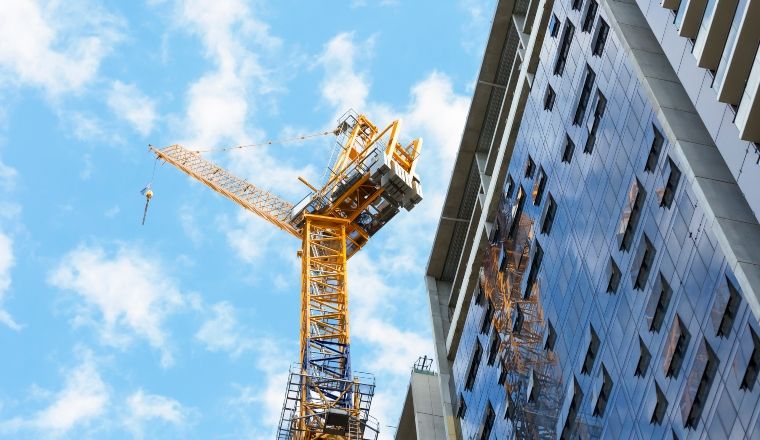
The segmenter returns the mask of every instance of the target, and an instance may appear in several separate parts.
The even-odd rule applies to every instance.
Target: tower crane
[[[241,206],[301,240],[299,255],[301,262],[300,360],[291,369],[276,440],[368,440],[378,438],[378,423],[368,414],[375,388],[373,376],[351,372],[347,280],[347,260],[362,248],[368,240],[403,208],[410,211],[422,199],[420,182],[415,170],[422,142],[418,137],[405,146],[398,141],[400,121],[396,120],[381,130],[366,117],[349,111],[341,117],[335,132],[339,148],[335,161],[329,165],[323,188],[316,188],[301,178],[311,191],[300,203],[293,204],[233,174],[203,157],[199,152],[177,145],[162,148],[148,147],[156,156]]]

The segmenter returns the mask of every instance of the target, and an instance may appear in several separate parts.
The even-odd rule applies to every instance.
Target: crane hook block
[[[142,191],[141,189],[141,194],[143,194],[146,198],[146,203],[144,208],[144,212],[142,220],[142,225],[144,225],[146,220],[147,212],[149,204],[150,201],[153,196],[153,192],[151,188],[151,185],[149,183]]]

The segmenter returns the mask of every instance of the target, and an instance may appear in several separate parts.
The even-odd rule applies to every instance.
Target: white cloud
[[[427,165],[431,170],[436,169],[436,174],[448,178],[450,169],[457,153],[470,101],[469,97],[457,94],[454,90],[450,78],[440,72],[432,72],[425,79],[413,86],[411,91],[412,99],[407,110],[401,116],[407,124],[405,128],[408,136],[424,136],[426,142],[423,146],[419,167]],[[441,163],[449,168],[444,171],[439,170]],[[441,162],[425,164],[425,160],[431,161],[435,160]],[[427,152],[433,151],[432,155]]]
[[[120,207],[119,205],[115,205],[108,209],[104,212],[104,216],[108,218],[113,218],[120,213]]]
[[[337,35],[327,42],[322,53],[318,58],[318,62],[326,73],[321,85],[321,92],[322,96],[338,115],[351,108],[358,112],[364,111],[369,93],[369,80],[366,72],[356,71],[355,61],[370,55],[374,44],[372,38],[358,45],[354,41],[354,33],[343,32]]]
[[[108,253],[100,246],[81,246],[65,255],[57,266],[48,276],[48,282],[58,288],[73,291],[79,300],[74,319],[74,324],[96,326],[103,343],[125,348],[135,336],[145,339],[153,347],[161,351],[161,364],[168,367],[173,361],[164,324],[165,319],[186,301],[172,280],[166,277],[161,262],[147,256],[137,248],[123,245],[113,253]]]
[[[232,357],[236,357],[240,355],[244,352],[254,347],[254,341],[249,337],[245,335],[237,319],[234,307],[230,303],[225,301],[216,304],[212,306],[213,316],[205,321],[195,335],[196,339],[205,345],[206,349],[213,352],[220,351],[228,352]]]
[[[195,217],[193,208],[190,205],[184,204],[179,208],[179,216],[180,224],[185,235],[196,245],[200,244],[203,239],[203,235],[198,225]]]
[[[14,258],[12,245],[12,241],[10,237],[0,232],[0,324],[4,324],[13,330],[19,331],[21,327],[6,310],[2,308],[4,300],[11,283],[11,276],[10,271],[14,264]]]
[[[145,426],[148,422],[160,421],[174,425],[180,428],[186,427],[189,422],[192,411],[184,407],[181,403],[174,399],[160,395],[154,394],[147,394],[141,388],[127,397],[126,404],[128,413],[125,422],[125,426],[137,438],[143,438]]]
[[[224,0],[211,3],[199,0],[178,0],[175,5],[177,19],[180,25],[199,37],[204,47],[206,56],[216,66],[190,86],[187,95],[186,125],[190,130],[187,134],[189,144],[197,146],[215,146],[224,141],[238,143],[255,138],[256,131],[247,126],[252,110],[252,96],[266,94],[278,89],[279,85],[261,62],[261,53],[254,51],[253,46],[264,52],[276,52],[282,44],[281,40],[271,35],[268,26],[256,17],[248,4],[240,0]]]
[[[64,92],[79,91],[95,78],[103,58],[109,54],[120,39],[121,21],[92,2],[82,0],[66,1],[48,1],[41,4],[31,0],[12,0],[3,3],[3,12],[0,16],[0,41],[6,42],[0,46],[0,81],[13,84],[29,85],[39,87],[54,96]]]
[[[0,433],[15,433],[21,430],[33,430],[46,433],[45,437],[55,437],[63,435],[75,428],[86,425],[104,414],[110,401],[110,393],[108,388],[101,378],[91,352],[85,350],[82,362],[75,367],[64,372],[64,384],[61,390],[52,394],[52,400],[48,406],[28,418],[17,417],[6,421],[0,421]],[[48,392],[38,393],[37,394],[48,395]]]
[[[227,403],[230,409],[235,412],[243,425],[261,431],[263,426],[265,432],[259,432],[249,438],[272,437],[281,414],[282,405],[284,400],[290,365],[296,352],[294,344],[270,337],[260,337],[256,339],[255,354],[255,365],[260,378],[259,385],[249,386],[233,385],[237,391],[237,395],[229,399]],[[257,411],[250,410],[253,406],[258,407]],[[256,414],[255,418],[251,419],[251,414]]]
[[[35,425],[40,427],[58,432],[66,432],[76,425],[99,416],[103,413],[109,400],[109,393],[91,358],[86,360],[72,371],[68,373],[64,389],[59,392],[51,405],[37,415]]]
[[[216,146],[225,140],[232,142],[248,139],[246,124],[249,103],[247,99],[243,82],[237,75],[231,72],[215,72],[205,76],[192,85],[188,93],[187,124],[191,131],[188,144],[200,147]]]
[[[352,336],[359,339],[369,347],[374,367],[380,372],[386,371],[395,374],[407,374],[416,359],[420,356],[430,352],[432,344],[428,336],[413,330],[400,328],[397,323],[397,313],[409,313],[408,310],[398,310],[394,305],[411,292],[399,286],[389,285],[386,281],[388,275],[383,272],[375,259],[365,253],[355,255],[350,261],[349,270],[349,284],[351,315]]]
[[[17,171],[13,168],[5,164],[0,159],[0,190],[6,191],[10,191],[14,188],[17,175]]]
[[[69,113],[63,113],[63,118],[68,125],[70,125],[73,131],[73,135],[80,140],[103,139],[109,136],[108,135],[107,131],[99,120],[92,116],[79,112],[74,111]]]
[[[116,115],[131,124],[135,130],[143,136],[150,134],[153,129],[157,116],[154,100],[142,93],[136,85],[132,84],[126,84],[120,81],[114,81],[108,93],[107,100],[107,104]]]
[[[50,391],[35,385],[31,386],[27,401],[43,401],[45,405],[41,410],[32,412],[27,416],[18,416],[5,420],[0,420],[0,435],[16,435],[22,432],[36,432],[39,438],[53,438],[64,437],[81,438],[110,437],[102,433],[117,428],[130,432],[135,438],[143,438],[144,431],[157,422],[164,422],[181,429],[187,428],[193,421],[196,410],[184,406],[176,400],[162,395],[147,393],[141,388],[127,395],[114,391],[106,382],[101,374],[99,364],[91,350],[77,346],[75,350],[80,361],[74,366],[62,370],[63,383],[58,391]]]
[[[89,154],[85,154],[83,157],[84,166],[83,167],[79,174],[80,179],[84,180],[88,180],[91,178],[94,167],[91,156]]]
[[[462,26],[460,35],[462,35],[461,44],[464,49],[469,53],[475,56],[481,56],[483,51],[495,8],[495,2],[492,0],[459,0],[459,8],[465,11],[467,19]]]
[[[282,233],[272,225],[250,213],[246,211],[240,211],[236,215],[234,223],[224,216],[220,217],[217,222],[220,230],[224,231],[228,244],[233,250],[238,258],[248,263],[257,263],[264,254],[265,250],[269,248],[275,233]]]

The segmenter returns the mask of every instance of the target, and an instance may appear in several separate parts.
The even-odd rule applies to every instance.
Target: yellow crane
[[[329,165],[325,183],[320,190],[299,177],[310,189],[310,194],[299,203],[293,204],[236,176],[193,151],[177,144],[162,148],[148,147],[158,158],[171,164],[234,202],[301,240],[301,248],[298,252],[302,263],[301,286],[300,361],[291,369],[276,440],[358,440],[377,439],[378,423],[368,415],[375,385],[372,376],[351,372],[347,279],[347,260],[364,246],[370,238],[403,208],[410,210],[422,200],[421,187],[415,168],[422,141],[417,138],[405,146],[398,141],[400,121],[396,120],[381,130],[363,115],[348,112],[341,118],[335,132],[340,150],[334,162]]]

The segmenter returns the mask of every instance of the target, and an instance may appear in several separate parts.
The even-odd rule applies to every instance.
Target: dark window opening
[[[527,178],[532,178],[534,174],[535,170],[535,164],[531,156],[529,154],[528,159],[525,168],[525,172],[524,177]]]
[[[621,278],[621,272],[613,257],[610,257],[610,275],[606,291],[608,293],[616,293],[618,290]]]
[[[479,342],[476,341],[476,347],[474,352],[471,361],[465,385],[465,390],[471,390],[474,384],[477,374],[481,360],[482,354],[482,348]]]
[[[508,236],[509,239],[513,239],[523,211],[525,199],[525,192],[521,185],[518,190],[516,205],[513,211],[514,212]]]
[[[679,317],[677,317],[668,342],[669,346],[666,349],[666,351],[675,340],[675,345],[666,372],[666,377],[671,378],[678,378],[681,367],[687,351],[690,335],[688,331]]]
[[[554,104],[556,95],[554,91],[550,85],[547,85],[547,89],[544,98],[544,110],[552,111],[553,109]]]
[[[514,182],[511,176],[512,175],[508,175],[507,180],[505,192],[505,196],[507,199],[511,198],[514,192]]]
[[[602,365],[602,370],[603,382],[593,413],[593,417],[603,417],[604,415],[607,403],[611,394],[613,383],[604,365]]]
[[[584,147],[584,153],[591,154],[593,150],[599,125],[604,113],[606,106],[606,98],[597,90],[596,101],[594,108],[593,118],[590,119],[587,125],[588,130],[588,134],[585,146]]]
[[[498,245],[501,241],[501,222],[498,217],[493,224],[491,230],[489,240],[490,245]]]
[[[560,22],[556,15],[557,14],[552,14],[552,15],[549,26],[550,31],[550,35],[553,39],[554,38],[559,34],[560,26]]]
[[[575,114],[573,121],[573,125],[580,125],[584,118],[595,80],[595,73],[588,64],[586,67],[586,72],[584,81]]]
[[[598,24],[595,36],[593,40],[592,47],[592,56],[601,56],[604,50],[604,49],[609,31],[609,27],[607,23],[600,17],[598,21]]]
[[[500,374],[498,380],[498,384],[500,385],[504,385],[506,381],[508,371],[506,365],[504,361],[503,361],[501,362],[500,363]]]
[[[507,268],[509,265],[509,261],[508,254],[505,250],[503,246],[502,246],[500,247],[499,248],[499,270],[500,272],[504,272]]]
[[[546,185],[547,181],[547,176],[542,166],[539,170],[538,178],[534,186],[533,193],[533,202],[534,206],[540,205]]]
[[[457,409],[457,416],[459,419],[463,419],[466,413],[467,408],[466,403],[462,394],[460,392],[459,397],[459,399]]]
[[[545,214],[544,220],[541,227],[541,234],[549,234],[551,230],[556,213],[557,207],[556,203],[553,198],[551,194],[549,194],[548,198],[546,216]]]
[[[512,321],[512,332],[518,336],[522,330],[524,320],[524,316],[519,303],[515,303],[511,317]]]
[[[506,402],[506,408],[504,416],[505,419],[509,419],[510,420],[515,421],[516,418],[516,414],[515,405],[510,394],[508,392]]]
[[[569,406],[568,413],[561,432],[560,440],[570,440],[574,432],[575,424],[575,420],[583,399],[583,393],[577,381],[574,378],[574,384],[572,400]]]
[[[554,328],[550,321],[547,321],[547,326],[545,339],[544,346],[544,350],[553,351],[556,341],[557,336]]]
[[[494,333],[489,349],[489,354],[487,363],[489,366],[494,364],[499,351],[499,348],[501,341],[498,333]]]
[[[594,0],[589,0],[586,10],[586,12],[582,26],[582,32],[590,32],[592,28],[594,20],[595,19],[598,7],[598,3]]]
[[[536,401],[538,397],[538,387],[539,383],[536,375],[535,370],[531,369],[529,379],[528,387],[526,391],[527,397],[527,401],[532,403]]]
[[[495,418],[495,414],[492,406],[489,401],[487,408],[483,425],[482,432],[480,436],[480,440],[488,440],[490,437],[492,429],[494,424]]]
[[[572,9],[575,10],[580,10],[582,6],[583,2],[583,0],[573,0],[572,3]]]
[[[479,285],[475,288],[477,289],[476,298],[476,304],[482,306],[484,295],[482,287]]]
[[[741,390],[745,390],[752,391],[756,382],[760,365],[760,340],[754,330],[750,326],[749,330],[751,334],[751,338],[753,343],[753,350],[751,355],[744,375],[740,387]]]
[[[527,280],[526,289],[524,293],[524,298],[529,299],[536,283],[537,276],[541,266],[543,256],[543,252],[542,248],[536,240],[536,248],[534,253],[533,260],[529,274]]]
[[[563,74],[570,46],[571,45],[574,33],[574,26],[568,18],[565,22],[554,68],[553,73],[560,76]]]
[[[642,240],[644,248],[644,252],[640,267],[639,268],[637,276],[634,283],[634,289],[639,290],[643,290],[646,285],[650,271],[651,271],[655,253],[655,249],[645,233]]]
[[[730,333],[732,327],[738,311],[739,306],[741,301],[739,293],[733,285],[730,280],[726,279],[729,293],[729,297],[717,332],[717,336],[727,338]]]
[[[664,419],[668,404],[668,402],[664,394],[655,380],[656,398],[656,404],[651,418],[650,423],[656,425],[661,425]]]
[[[570,163],[572,159],[575,145],[571,138],[566,133],[566,136],[563,153],[562,158],[562,162],[566,163]]]
[[[704,343],[707,349],[707,361],[703,372],[690,410],[684,427],[692,430],[696,429],[716,374],[719,362],[714,352],[706,341]]]
[[[582,366],[581,373],[587,375],[591,373],[600,345],[600,341],[593,327],[594,326],[590,326],[590,331],[591,337],[584,361]]]
[[[672,290],[662,274],[660,274],[660,287],[655,308],[652,316],[649,328],[650,332],[659,332],[668,310],[669,305],[672,294]],[[649,302],[652,303],[656,292],[653,292]]]
[[[635,233],[643,208],[644,201],[646,196],[646,192],[641,184],[637,179],[629,192],[629,203],[632,198],[633,202],[623,215],[623,221],[625,224],[624,232],[620,247],[620,251],[628,251],[632,243]]]
[[[640,350],[640,354],[634,374],[634,376],[639,377],[643,377],[645,376],[651,361],[651,353],[647,348],[641,337],[639,337]]]
[[[649,172],[653,172],[657,165],[664,141],[663,137],[659,130],[653,126],[654,138],[652,142],[645,166],[645,171]]]
[[[670,168],[670,172],[664,190],[661,201],[660,206],[670,208],[672,204],[681,174],[680,170],[678,168],[672,160],[673,159],[668,158]]]
[[[488,306],[485,312],[481,326],[480,330],[481,334],[486,334],[490,333],[491,324],[493,315],[493,304],[489,299]]]

